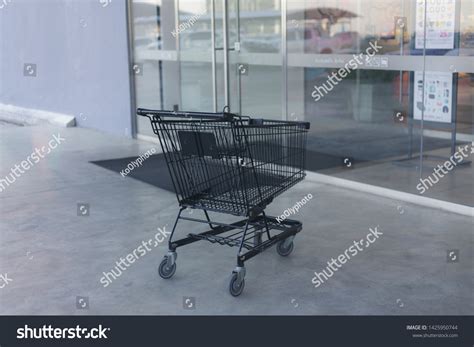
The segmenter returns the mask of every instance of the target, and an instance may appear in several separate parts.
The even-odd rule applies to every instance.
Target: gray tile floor
[[[5,177],[11,168],[25,158],[37,147],[45,146],[54,134],[59,133],[67,140],[0,193],[0,273],[13,280],[0,289],[0,314],[292,314],[340,315],[369,314],[390,315],[417,314],[474,314],[473,289],[473,222],[470,218],[321,184],[308,179],[280,197],[269,207],[269,214],[278,215],[310,192],[315,197],[294,217],[304,222],[304,229],[295,240],[295,250],[289,258],[279,257],[273,248],[248,262],[245,291],[240,298],[232,298],[227,291],[229,275],[235,264],[235,248],[199,242],[179,250],[178,267],[175,277],[168,281],[158,278],[156,268],[166,250],[166,243],[159,244],[125,270],[115,281],[105,288],[100,282],[103,272],[115,268],[115,262],[155,235],[158,227],[171,226],[178,210],[174,194],[93,165],[89,161],[138,155],[151,148],[153,144],[101,134],[90,130],[74,128],[64,129],[41,127],[0,127],[0,178]],[[343,265],[330,279],[316,289],[312,283],[315,271],[321,272],[331,258],[335,258],[377,225],[384,234],[376,242]],[[77,203],[89,203],[89,216],[78,216]],[[458,262],[447,262],[447,250],[459,250]],[[184,297],[192,297],[195,303],[192,309],[184,308]],[[183,224],[180,234],[196,229],[194,224]],[[78,296],[87,297],[87,301],[77,302]]]

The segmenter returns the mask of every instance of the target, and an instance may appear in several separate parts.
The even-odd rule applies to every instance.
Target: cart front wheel
[[[229,288],[230,294],[235,297],[239,296],[243,291],[244,289],[245,284],[245,280],[243,278],[239,283],[238,275],[237,273],[233,273],[230,281]]]
[[[292,252],[294,248],[293,240],[289,245],[285,245],[285,241],[287,240],[283,240],[277,243],[277,252],[280,256],[284,256],[285,257],[292,253]]]
[[[163,279],[167,279],[171,278],[174,274],[176,270],[176,264],[175,262],[172,266],[168,266],[168,261],[166,257],[161,261],[161,262],[158,269],[159,276],[163,278]]]

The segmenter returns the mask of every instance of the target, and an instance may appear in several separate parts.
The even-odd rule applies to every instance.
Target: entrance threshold
[[[430,208],[437,209],[470,217],[474,217],[474,208],[463,205],[417,195],[377,186],[353,181],[336,177],[321,174],[307,171],[307,177],[319,183],[323,183],[352,190],[358,191],[388,198],[395,200],[402,201]]]

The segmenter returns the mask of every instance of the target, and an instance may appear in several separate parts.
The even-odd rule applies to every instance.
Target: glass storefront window
[[[137,106],[143,107],[207,111],[222,110],[227,103],[232,111],[250,116],[311,121],[312,126],[309,141],[308,168],[312,171],[353,181],[420,195],[419,183],[447,160],[462,146],[471,145],[473,140],[474,68],[474,6],[471,0],[322,0],[314,1],[292,0],[230,0],[226,2],[209,0],[134,0],[132,20],[134,31],[134,58],[142,73],[135,76]],[[457,165],[447,178],[424,192],[424,196],[473,207],[471,158],[466,158],[463,165]],[[138,120],[138,133],[147,134],[150,130]],[[224,38],[227,33],[228,60],[224,58]],[[368,56],[375,46],[377,50],[373,57]],[[224,2],[228,15],[224,17]]]

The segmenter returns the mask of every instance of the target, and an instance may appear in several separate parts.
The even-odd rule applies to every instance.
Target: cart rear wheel
[[[239,296],[243,291],[245,286],[245,281],[246,280],[242,279],[239,284],[238,278],[238,274],[237,273],[233,273],[231,279],[230,278],[229,290],[231,295],[235,297]]]
[[[176,264],[175,262],[172,266],[168,266],[168,261],[166,257],[161,261],[161,262],[158,269],[159,276],[163,278],[163,279],[167,279],[171,278],[174,274],[176,270]]]
[[[283,240],[277,243],[277,251],[280,256],[287,256],[293,252],[294,246],[293,241],[288,245],[285,248],[285,241],[287,240]]]

